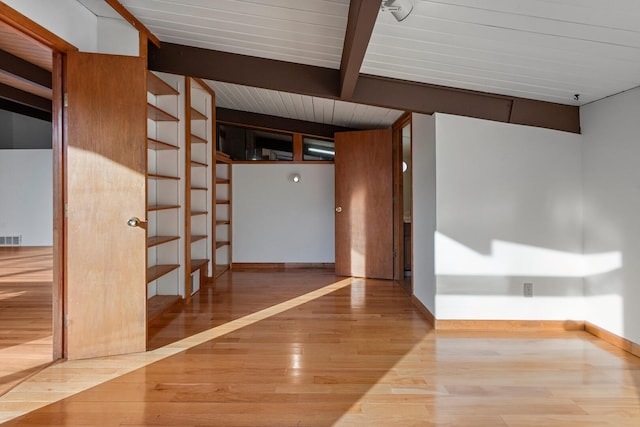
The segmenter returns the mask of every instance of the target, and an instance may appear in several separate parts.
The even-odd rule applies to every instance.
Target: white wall
[[[312,164],[308,165],[292,164],[275,165],[271,164],[241,164],[233,166],[232,203],[233,263],[331,263],[335,262],[334,247],[334,165]],[[300,173],[301,181],[295,185],[290,178],[293,173]]]
[[[0,149],[51,149],[52,145],[52,126],[51,122],[30,117],[4,110],[0,110]]]
[[[139,51],[138,31],[123,20],[122,21],[106,18],[99,18],[82,4],[75,0],[3,0],[6,4],[63,39],[76,47],[82,52],[88,52],[137,56]]]
[[[81,4],[75,0],[1,0],[6,4],[73,45],[83,52],[96,52],[98,46],[97,17]]]
[[[52,246],[53,214],[52,150],[0,150],[0,235],[23,235],[23,246]]]
[[[619,252],[621,256],[621,268],[585,277],[585,292],[587,296],[587,320],[601,327],[636,343],[640,343],[640,238],[640,168],[638,164],[640,157],[640,122],[637,115],[640,110],[640,88],[581,107],[580,111],[584,150],[584,250],[586,254],[605,252]]]
[[[436,294],[436,284],[434,258],[434,234],[436,230],[436,148],[435,117],[421,114],[412,114],[412,178],[413,184],[412,229],[413,255],[412,274],[414,295],[432,314],[436,314],[435,300]]]
[[[437,319],[511,319],[545,320],[584,319],[581,208],[581,160],[580,135],[530,127],[438,114],[436,118],[437,199],[436,273],[437,277],[436,315]],[[523,297],[524,282],[534,283],[534,298]]]

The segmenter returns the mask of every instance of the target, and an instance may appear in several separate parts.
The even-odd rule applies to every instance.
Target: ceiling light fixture
[[[412,11],[414,6],[411,0],[383,0],[381,6],[381,11],[389,11],[395,18],[399,22],[403,21]]]

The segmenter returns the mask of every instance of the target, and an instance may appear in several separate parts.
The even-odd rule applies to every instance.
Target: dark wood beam
[[[52,101],[12,87],[4,84],[0,84],[0,99],[11,101],[20,104],[39,110],[51,113],[52,109]]]
[[[382,0],[351,0],[345,37],[343,47],[340,71],[340,98],[347,99],[351,98],[355,89],[361,67],[381,5]]]
[[[580,132],[578,107],[455,88],[368,75],[359,75],[353,96],[348,101],[364,104],[428,114],[437,112],[510,123],[523,124],[576,133]],[[197,48],[163,42],[162,48],[149,47],[149,68],[153,70],[243,85],[339,100],[340,76],[338,70]]]
[[[149,46],[149,69],[157,71],[251,86],[322,97],[337,98],[339,81],[339,71],[333,69],[255,57],[175,44],[164,42],[161,48]]]
[[[355,129],[300,120],[280,117],[217,107],[216,110],[216,121],[232,124],[244,125],[263,128],[293,132],[314,136],[333,138],[335,132],[341,132],[357,130]]]
[[[4,110],[42,120],[52,122],[52,113],[29,107],[15,102],[0,98],[0,110]]]
[[[6,74],[26,82],[48,89],[52,89],[52,75],[49,71],[31,63],[10,53],[0,49],[0,73]]]

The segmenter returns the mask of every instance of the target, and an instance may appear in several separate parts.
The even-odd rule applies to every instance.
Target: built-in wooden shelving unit
[[[214,277],[218,277],[229,269],[231,264],[231,235],[232,201],[231,197],[232,191],[232,162],[228,155],[216,151],[215,158],[215,220],[214,227],[215,245],[214,260],[215,264]]]
[[[183,237],[182,232],[184,197],[180,182],[184,174],[183,160],[184,152],[184,125],[180,118],[184,113],[183,99],[184,77],[148,72],[147,83],[147,105],[148,131],[147,136],[148,160],[147,171],[148,183],[147,206],[147,258],[148,262],[147,275],[147,322],[151,321],[173,304],[182,299],[184,295],[184,280],[181,272],[184,268],[184,255],[180,241]]]
[[[212,238],[212,220],[210,214],[213,208],[212,202],[213,198],[212,168],[213,156],[211,143],[215,126],[215,100],[213,91],[200,79],[186,78],[186,128],[187,142],[185,156],[186,179],[185,186],[186,199],[185,210],[191,214],[186,216],[185,223],[185,251],[187,267],[185,271],[185,280],[188,300],[192,294],[198,291],[205,278],[212,275],[210,261],[213,255]]]

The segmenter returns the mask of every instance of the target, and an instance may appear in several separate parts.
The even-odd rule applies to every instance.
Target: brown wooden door
[[[335,199],[336,203],[335,224],[335,255],[336,275],[351,276],[388,279],[393,279],[393,207],[392,134],[390,129],[335,133]]]
[[[146,210],[146,78],[145,62],[142,58],[80,53],[69,53],[66,65],[66,80],[67,106],[65,110],[66,176],[66,255],[65,259],[66,357],[74,359],[146,351],[146,232],[144,228],[127,226],[127,222],[132,216],[145,220]]]

